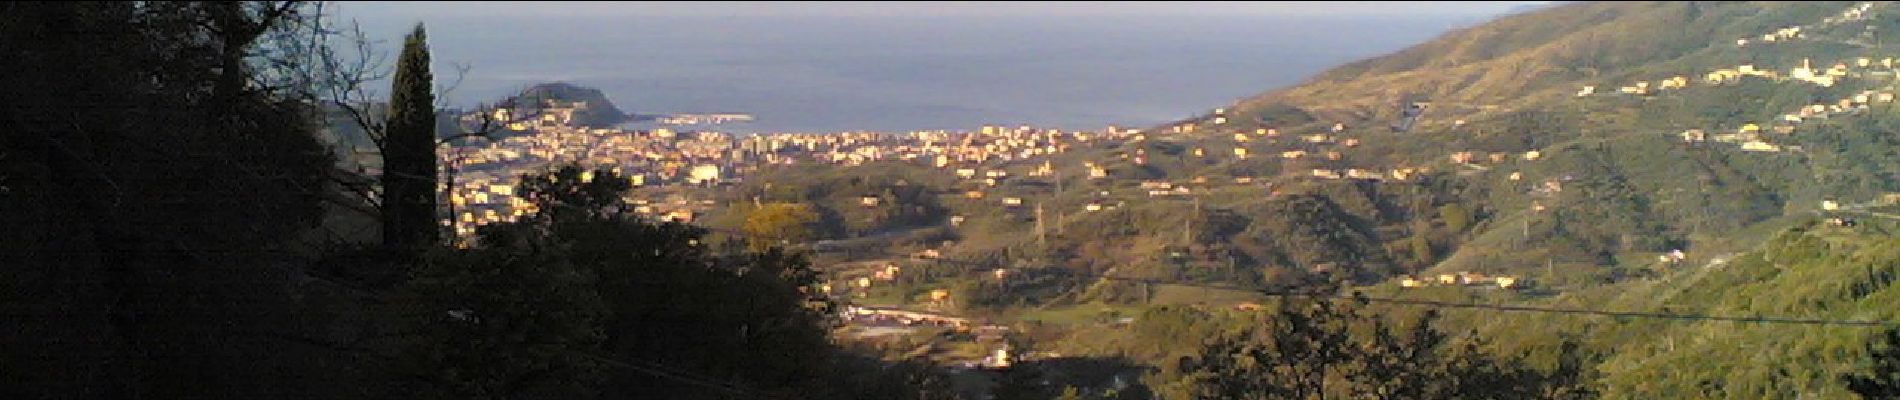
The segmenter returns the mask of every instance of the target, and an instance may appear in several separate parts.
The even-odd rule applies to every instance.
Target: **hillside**
[[[1584,84],[1609,87],[1639,74],[1681,74],[1739,62],[1763,62],[1775,57],[1735,48],[1734,38],[1749,37],[1806,21],[1817,21],[1856,4],[1849,2],[1578,2],[1503,18],[1478,26],[1459,30],[1393,54],[1352,63],[1321,73],[1301,84],[1249,98],[1231,106],[1240,116],[1277,105],[1294,105],[1325,120],[1357,123],[1394,117],[1403,101],[1431,101],[1434,114],[1478,114],[1523,108],[1566,96]],[[1796,53],[1804,50],[1781,48],[1776,53]]]
[[[578,86],[563,82],[535,84],[519,94],[504,100],[503,104],[512,104],[515,108],[515,115],[536,115],[544,111],[572,109],[569,123],[576,126],[607,127],[629,120],[629,114],[618,108],[598,89]]]
[[[1824,201],[1864,204],[1900,190],[1900,156],[1889,133],[1896,125],[1892,55],[1900,20],[1884,3],[1572,3],[1518,15],[1459,31],[1399,53],[1341,66],[1298,86],[1274,91],[1195,120],[1154,128],[1130,141],[1087,143],[1047,159],[1054,176],[1030,176],[1044,159],[994,161],[976,167],[1010,172],[995,187],[947,176],[948,170],[896,162],[764,174],[751,182],[775,182],[777,190],[753,187],[737,201],[764,194],[771,200],[816,202],[836,215],[833,235],[942,226],[954,215],[969,219],[951,231],[964,240],[945,251],[984,260],[1029,253],[1098,271],[1111,269],[1269,283],[1311,275],[1342,275],[1367,284],[1402,273],[1473,271],[1524,275],[1557,286],[1624,279],[1657,254],[1679,249],[1697,257],[1730,241],[1727,234],[1779,217],[1818,210]],[[1431,105],[1408,132],[1394,132],[1383,124],[1354,120],[1328,130],[1335,115],[1376,115],[1402,93]],[[852,205],[863,192],[879,193],[911,211],[901,218],[872,218]],[[1284,203],[1305,195],[1313,217],[1285,226]],[[1759,38],[1801,27],[1777,42],[1738,45],[1737,38]],[[1192,272],[1196,263],[1227,265],[1221,278]],[[1091,180],[1082,165],[1100,165],[1108,177]],[[1799,77],[1804,59],[1824,81]],[[1033,207],[1046,208],[1038,239]],[[1005,196],[1024,199],[1021,207],[1000,207]],[[1511,107],[1456,107],[1460,104],[1507,104]],[[1165,196],[1150,193],[1161,185],[1175,190]],[[989,193],[980,199],[962,196],[977,189]],[[1182,262],[1154,258],[1178,252]],[[892,191],[905,183],[922,188]]]
[[[1900,200],[1900,102],[1895,102],[1900,9],[1887,2],[1598,2],[1555,5],[1454,32],[1413,48],[1335,68],[1294,87],[1279,89],[1117,142],[1092,142],[1047,158],[1055,176],[1030,177],[1044,159],[990,162],[976,167],[1012,174],[994,186],[950,177],[947,170],[897,162],[767,174],[751,181],[779,184],[770,200],[814,202],[857,224],[834,232],[930,231],[929,239],[891,242],[900,252],[941,247],[946,257],[1018,268],[1263,288],[1334,281],[1369,286],[1396,296],[1648,311],[1854,319],[1892,318],[1873,306],[1894,295],[1882,256],[1895,238],[1889,229],[1826,227],[1817,216],[1836,206],[1850,212]],[[1606,359],[1598,366],[1610,398],[1845,398],[1834,377],[1854,358],[1871,330],[1772,326],[1731,329],[1722,325],[1608,320],[1580,321],[1567,316],[1454,313],[1446,322],[1478,330],[1507,352],[1548,347],[1560,337],[1581,337]],[[905,279],[898,292],[957,286],[968,311],[1059,315],[1061,310],[1140,308],[1163,303],[1207,307],[1238,301],[1228,298],[1183,299],[1180,292],[1049,271],[999,290],[941,270]],[[1517,290],[1466,287],[1398,288],[1403,275],[1432,278],[1468,272],[1516,278]],[[865,215],[852,201],[866,191],[912,211],[896,218]],[[1083,165],[1100,166],[1107,177],[1091,180]],[[997,198],[1022,198],[1022,206],[1004,207]],[[1679,250],[1680,261],[1657,261]]]

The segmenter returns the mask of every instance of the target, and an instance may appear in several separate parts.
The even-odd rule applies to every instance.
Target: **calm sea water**
[[[469,17],[427,20],[438,77],[448,76],[447,61],[471,66],[466,79],[449,97],[457,106],[493,100],[538,82],[563,81],[601,89],[623,110],[636,113],[746,112],[759,117],[754,123],[721,125],[718,129],[737,132],[766,131],[830,132],[852,130],[970,129],[985,124],[1024,124],[1072,129],[1093,129],[1111,124],[1146,125],[1189,116],[1269,89],[1294,84],[1330,66],[1395,51],[1453,29],[1478,23],[1484,17],[1064,17],[641,17],[637,18]],[[393,52],[408,21],[360,15],[367,28]]]

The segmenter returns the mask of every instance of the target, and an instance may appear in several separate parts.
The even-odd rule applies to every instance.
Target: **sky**
[[[345,21],[354,20],[387,52],[418,22],[426,22],[438,79],[451,79],[450,64],[472,67],[445,100],[457,107],[505,97],[535,83],[561,81],[603,90],[621,110],[643,113],[744,112],[759,116],[752,128],[820,131],[950,129],[991,122],[1094,129],[1105,124],[1140,125],[1174,119],[1286,85],[1333,66],[1397,50],[1454,29],[1550,2],[1200,2],[343,2],[326,11]]]
[[[416,16],[460,17],[479,16],[584,16],[601,17],[624,16],[852,16],[875,17],[915,16],[1000,16],[1219,15],[1332,16],[1438,15],[1499,14],[1521,6],[1548,4],[1546,1],[1345,2],[1295,1],[1255,2],[1182,1],[1066,2],[1011,1],[1007,2],[971,1],[939,2],[531,2],[394,2],[343,2],[342,9],[351,14],[385,17]]]

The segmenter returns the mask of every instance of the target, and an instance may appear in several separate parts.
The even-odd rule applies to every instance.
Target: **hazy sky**
[[[1296,82],[1329,67],[1401,49],[1451,30],[1548,2],[1113,2],[573,2],[345,2],[330,11],[342,19],[361,21],[368,34],[388,52],[416,22],[427,23],[438,80],[450,76],[449,63],[472,67],[448,100],[457,107],[498,99],[535,83],[561,81],[602,89],[621,109],[642,113],[747,112],[760,118],[742,129],[801,131],[959,129],[984,123],[1025,124],[1073,129],[1160,123]]]
[[[948,16],[1021,15],[1061,16],[1112,15],[1248,15],[1329,16],[1496,14],[1520,6],[1550,3],[1543,1],[1343,2],[1293,1],[1259,2],[1175,1],[1089,2],[987,2],[981,1],[935,2],[469,2],[396,2],[343,2],[343,11],[349,14],[388,17],[529,15],[542,16],[752,16],[768,15],[885,16],[930,15]]]

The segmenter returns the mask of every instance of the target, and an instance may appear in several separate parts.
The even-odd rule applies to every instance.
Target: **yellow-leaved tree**
[[[812,240],[815,234],[815,226],[820,218],[810,205],[795,203],[766,203],[752,209],[746,215],[743,230],[748,237],[748,246],[755,251],[762,251],[770,247]]]

